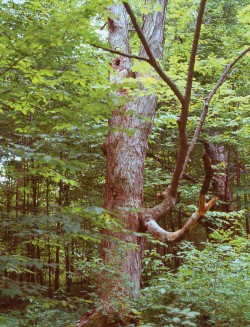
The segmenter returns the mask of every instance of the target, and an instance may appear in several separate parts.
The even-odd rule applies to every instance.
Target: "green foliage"
[[[11,316],[6,315],[0,316],[3,320],[3,325],[0,319],[0,325],[4,327],[18,326],[20,327],[33,326],[40,327],[51,326],[66,327],[75,326],[77,321],[80,317],[78,312],[79,306],[86,311],[89,305],[84,300],[77,297],[66,297],[63,299],[58,300],[54,299],[40,299],[40,300],[31,297],[26,307],[25,312],[12,311]]]
[[[141,326],[202,326],[205,321],[212,326],[242,326],[246,325],[250,318],[249,286],[250,281],[249,276],[250,269],[249,252],[249,240],[245,238],[239,237],[233,239],[225,234],[216,233],[212,235],[217,242],[207,243],[202,251],[197,250],[191,243],[183,243],[178,255],[182,260],[182,264],[176,273],[166,268],[162,270],[165,258],[160,265],[161,270],[158,269],[159,263],[153,260],[155,256],[155,252],[150,252],[144,262],[152,261],[153,265],[151,269],[152,273],[158,271],[157,275],[150,282],[150,286],[145,288],[140,302],[138,306],[139,314],[141,318]],[[148,267],[146,264],[146,271],[148,276]]]
[[[153,206],[157,200],[157,193],[168,185],[175,165],[178,146],[178,130],[177,125],[180,109],[170,90],[153,76],[151,67],[146,62],[133,62],[133,72],[142,74],[139,79],[129,78],[120,86],[114,86],[107,80],[111,55],[92,47],[91,43],[106,44],[105,32],[108,6],[114,1],[6,1],[1,1],[0,44],[1,55],[0,60],[0,140],[1,144],[0,179],[0,273],[1,307],[0,326],[73,326],[81,313],[89,309],[94,303],[99,304],[96,290],[98,278],[106,273],[111,281],[119,276],[126,286],[131,287],[127,277],[116,273],[129,245],[120,243],[121,251],[107,266],[99,259],[99,249],[102,238],[100,231],[104,228],[119,232],[122,226],[101,207],[103,202],[105,160],[101,150],[105,135],[109,132],[122,131],[132,137],[135,131],[117,127],[109,130],[107,121],[113,109],[127,101],[118,97],[116,91],[123,88],[131,98],[147,94],[158,94],[159,106],[154,123],[154,130],[149,141],[150,158],[146,161],[145,180],[145,203]],[[232,179],[234,194],[233,211],[229,213],[213,211],[209,213],[204,221],[221,230],[230,227],[226,232],[214,234],[217,243],[206,243],[202,252],[189,244],[176,256],[176,248],[167,248],[156,242],[157,249],[146,252],[143,281],[145,288],[142,299],[134,313],[140,317],[142,326],[198,326],[206,322],[219,326],[246,324],[250,320],[248,296],[249,280],[246,273],[249,268],[249,257],[246,238],[231,239],[234,233],[240,233],[249,215],[249,95],[249,80],[247,76],[248,54],[234,69],[213,100],[201,138],[219,146],[224,145],[230,154],[230,161],[219,170],[222,175],[226,170],[229,181],[235,171],[235,166],[240,165],[240,183]],[[188,137],[192,135],[198,121],[204,98],[212,88],[225,67],[249,41],[249,6],[247,1],[226,1],[212,0],[207,3],[195,70],[192,103],[188,120]],[[198,1],[169,1],[164,59],[161,64],[183,91]],[[203,147],[197,144],[187,170],[195,182],[181,180],[177,204],[171,216],[162,223],[169,230],[175,230],[196,208],[198,195],[204,174],[201,158]],[[140,21],[145,13],[161,9],[154,1],[148,6],[137,0],[134,6]],[[117,311],[131,305],[122,292],[116,290],[111,302]],[[139,47],[135,33],[131,32],[132,53],[136,53]],[[203,239],[204,231],[198,235],[198,244]],[[176,263],[181,260],[182,264],[176,273]],[[137,116],[143,124],[148,118]],[[118,243],[117,238],[106,238]]]

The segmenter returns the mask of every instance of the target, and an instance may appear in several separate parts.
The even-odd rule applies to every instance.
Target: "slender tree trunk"
[[[59,239],[57,240],[56,251],[56,256],[55,261],[56,265],[55,272],[55,281],[54,285],[55,287],[55,291],[59,289],[60,285],[60,250]],[[62,202],[63,184],[63,183],[61,180],[59,183],[59,187],[58,202],[59,210],[61,210]],[[57,226],[58,232],[60,229],[60,221],[59,223],[58,221]]]
[[[241,165],[239,159],[239,155],[237,151],[236,156],[236,181],[237,189],[239,189],[241,185]],[[237,196],[237,211],[241,210],[241,197],[238,193]]]
[[[59,289],[60,287],[60,246],[58,245],[56,247],[56,255],[55,262],[56,266],[55,271],[55,280],[54,285],[55,291]],[[58,244],[58,240],[57,243]]]
[[[52,273],[51,262],[52,264],[51,257],[51,249],[50,240],[48,237],[48,267],[49,265],[48,270],[48,294],[49,298],[52,298]]]
[[[249,217],[249,212],[247,206],[246,209],[245,220],[246,232],[248,236],[250,233]],[[248,198],[246,193],[244,196],[245,200],[245,201],[246,206],[248,202]]]

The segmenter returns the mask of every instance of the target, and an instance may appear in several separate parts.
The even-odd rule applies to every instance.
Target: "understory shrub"
[[[183,243],[180,251],[178,255],[181,257],[182,263],[177,272],[175,272],[161,266],[161,273],[151,280],[149,286],[143,289],[137,313],[141,319],[140,327],[158,326],[241,326],[249,326],[250,316],[250,270],[249,239],[241,237],[233,239],[216,233],[214,235],[214,242],[206,243],[202,251],[196,249],[192,243]],[[153,266],[151,269],[156,270]],[[155,263],[159,266],[159,262]]]

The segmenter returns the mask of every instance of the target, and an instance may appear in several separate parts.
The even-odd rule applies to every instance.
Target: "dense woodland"
[[[248,0],[161,0],[131,1],[2,0],[0,27],[0,142],[0,326],[108,326],[250,326],[250,261],[249,250],[250,216],[250,175],[249,42],[250,6]]]

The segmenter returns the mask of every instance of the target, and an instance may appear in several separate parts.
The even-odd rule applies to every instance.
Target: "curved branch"
[[[208,191],[213,175],[213,170],[211,165],[211,161],[209,156],[206,152],[203,156],[204,167],[205,171],[205,175],[199,198],[199,207],[191,216],[182,228],[175,232],[169,232],[165,230],[158,225],[156,221],[158,217],[159,207],[164,208],[163,203],[165,203],[165,215],[166,215],[171,206],[171,202],[174,205],[171,197],[170,196],[171,193],[166,194],[166,196],[161,204],[155,207],[150,210],[145,210],[144,214],[142,213],[141,221],[143,225],[147,232],[148,232],[156,238],[164,242],[175,242],[181,240],[193,227],[197,225],[200,220],[205,214],[216,202],[220,198],[214,197],[207,203],[205,203],[205,196]],[[160,213],[163,214],[163,211]]]
[[[176,201],[175,197],[172,196],[170,192],[170,188],[168,187],[166,191],[163,193],[164,197],[161,203],[157,205],[152,208],[146,208],[141,214],[141,220],[144,225],[144,220],[151,219],[151,218],[157,221],[161,219],[165,216],[172,211],[175,205]]]
[[[140,40],[149,58],[149,63],[155,70],[161,78],[170,88],[182,104],[186,101],[183,95],[180,91],[178,87],[171,79],[163,70],[160,66],[160,65],[155,58],[145,37],[141,29],[133,12],[130,6],[127,2],[123,2],[123,4],[127,12],[130,17],[131,21]]]
[[[205,99],[205,106],[208,106],[212,98],[220,86],[223,84],[227,77],[230,70],[245,54],[250,51],[250,45],[249,47],[242,51],[231,63],[227,65],[225,69],[215,86]]]
[[[144,225],[147,231],[156,238],[161,241],[164,242],[168,243],[180,241],[185,235],[189,233],[189,231],[197,225],[199,221],[210,208],[215,204],[218,199],[218,197],[213,197],[209,202],[205,204],[205,209],[204,207],[205,212],[201,211],[200,212],[200,208],[195,212],[192,215],[185,224],[182,228],[175,232],[169,232],[160,227],[154,219],[152,218],[149,219],[144,222]]]

